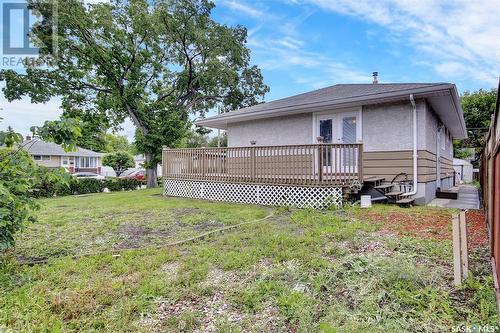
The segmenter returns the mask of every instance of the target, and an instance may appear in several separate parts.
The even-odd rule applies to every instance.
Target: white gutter
[[[416,194],[418,190],[418,167],[417,132],[417,110],[413,94],[410,94],[409,98],[413,108],[413,191],[403,194],[406,196],[412,196]]]

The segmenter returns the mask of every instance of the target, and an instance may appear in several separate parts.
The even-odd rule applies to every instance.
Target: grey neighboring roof
[[[142,154],[138,154],[140,155],[135,155],[134,157],[134,161],[137,162],[141,162],[145,161],[145,156]]]
[[[90,150],[77,147],[76,151],[72,151],[66,152],[60,145],[50,142],[46,142],[37,137],[32,139],[23,141],[22,148],[29,152],[32,155],[39,155],[62,156],[71,156],[94,157],[100,157],[104,155],[100,153],[96,152]]]
[[[410,94],[414,94],[414,98],[449,97],[445,102],[454,110],[453,124],[456,128],[452,134],[456,137],[466,136],[465,123],[460,105],[456,88],[454,84],[444,83],[380,83],[378,84],[340,84],[277,100],[260,104],[197,121],[197,125],[215,128],[226,128],[228,123],[288,115],[296,113],[302,113],[329,110],[336,108],[382,103],[404,99],[408,100]],[[436,108],[443,106],[442,101],[436,101]],[[439,114],[444,112],[435,111]]]

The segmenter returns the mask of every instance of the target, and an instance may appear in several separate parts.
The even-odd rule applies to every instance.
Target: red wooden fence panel
[[[483,199],[486,215],[486,222],[489,232],[490,244],[493,273],[496,277],[495,282],[495,286],[497,293],[497,301],[500,295],[498,281],[500,281],[500,113],[500,79],[499,81],[499,89],[497,95],[496,108],[487,137],[486,143],[481,156],[480,175],[480,179]]]

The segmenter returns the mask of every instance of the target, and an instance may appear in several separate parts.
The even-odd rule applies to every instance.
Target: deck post
[[[357,162],[358,168],[358,180],[361,184],[363,181],[363,145],[359,145],[357,149],[358,149],[358,164]]]
[[[166,152],[169,148],[168,146],[164,145],[162,151],[162,178],[165,179],[166,177],[168,165],[167,164],[167,152]]]
[[[255,181],[256,162],[255,150],[254,146],[253,148],[252,146],[250,150],[251,154],[251,177],[252,181]]]
[[[323,147],[320,143],[320,145],[318,145],[318,178],[319,182],[321,182],[323,178]]]
[[[202,179],[206,178],[205,177],[205,165],[206,155],[206,151],[204,148],[201,153],[201,165],[202,175]]]

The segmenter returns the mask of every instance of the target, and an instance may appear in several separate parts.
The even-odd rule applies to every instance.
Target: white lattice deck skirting
[[[309,187],[278,185],[252,184],[247,184],[216,182],[185,180],[175,179],[164,179],[164,195],[169,196],[192,198],[219,201],[256,204],[274,206],[289,206],[301,208],[311,207],[312,208],[325,208],[333,206],[339,208],[342,204],[342,188],[338,187]]]

